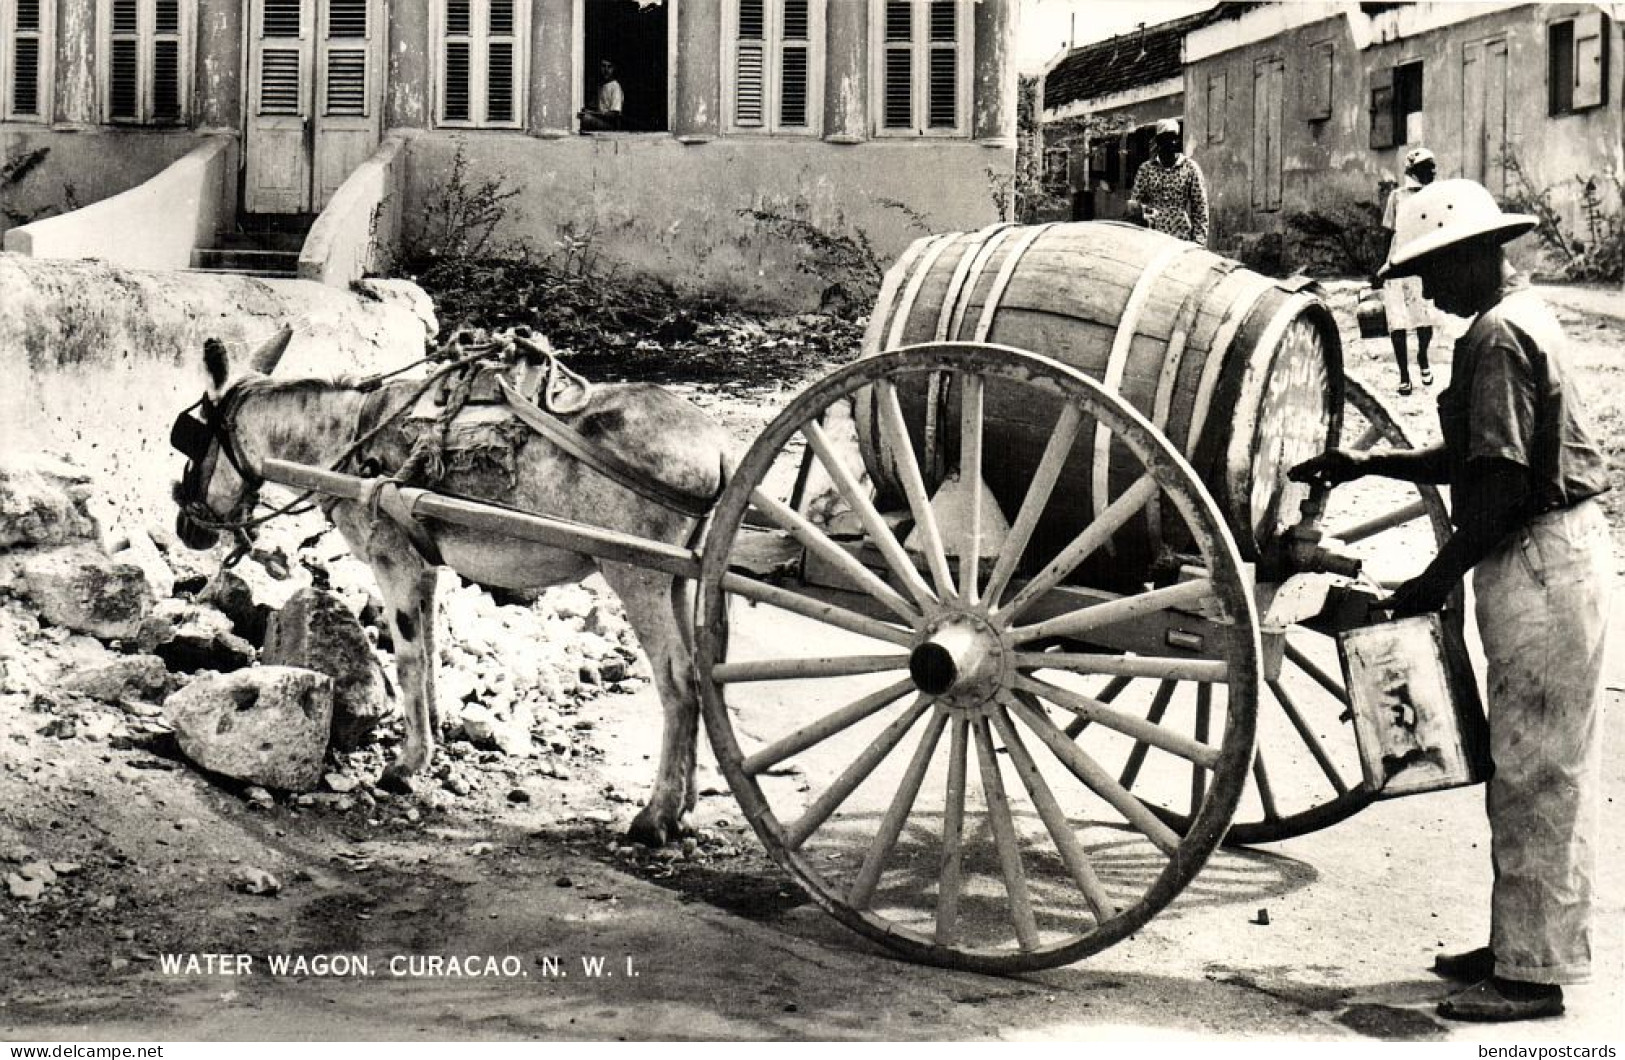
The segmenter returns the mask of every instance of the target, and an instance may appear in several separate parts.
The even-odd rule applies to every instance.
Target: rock
[[[274,799],[271,793],[264,787],[257,785],[252,785],[244,792],[244,796],[251,808],[265,810],[273,808],[274,804]]]
[[[116,549],[112,550],[112,559],[133,565],[141,569],[149,585],[158,599],[165,599],[174,595],[177,580],[174,572],[164,558],[158,547],[149,534],[139,527],[120,526],[116,529],[120,540]]]
[[[309,791],[319,782],[332,719],[332,681],[327,675],[287,667],[269,666],[201,677],[165,701],[165,714],[185,755],[204,768],[265,787],[294,791]]]
[[[47,624],[109,640],[132,638],[139,632],[143,619],[153,607],[154,595],[140,567],[110,559],[93,546],[80,544],[17,556],[10,579],[14,593],[31,601]]]
[[[138,643],[142,649],[158,656],[171,671],[190,673],[199,670],[211,670],[224,673],[241,669],[254,661],[254,647],[233,632],[231,620],[213,607],[174,599],[161,601],[140,627]]]
[[[334,680],[333,746],[341,751],[353,751],[366,744],[389,708],[383,674],[360,622],[334,593],[306,588],[294,594],[268,621],[262,663],[299,667],[326,674]]]
[[[351,792],[358,787],[359,781],[352,777],[337,773],[327,773],[324,778],[324,782],[327,788],[334,793],[343,794]]]
[[[491,853],[494,849],[494,844],[487,841],[481,841],[470,845],[466,851],[467,855],[476,857],[485,855]]]
[[[51,862],[49,867],[57,876],[62,877],[74,875],[80,872],[82,867],[79,863],[73,862]]]
[[[90,494],[90,475],[70,463],[45,453],[9,453],[0,458],[0,550],[20,546],[48,546],[95,540],[101,529],[86,505]]]
[[[12,898],[19,900],[33,900],[42,896],[46,886],[45,882],[35,879],[28,879],[16,873],[6,874],[5,880],[8,891]]]
[[[494,748],[509,756],[528,756],[533,749],[528,722],[528,711],[522,711],[520,704],[514,704],[515,716],[499,720],[485,707],[479,704],[470,704],[463,707],[461,722],[464,734],[476,745]]]
[[[50,865],[43,861],[33,861],[25,864],[17,871],[24,879],[37,880],[47,886],[57,883],[57,875]]]
[[[105,703],[119,703],[126,699],[142,700],[161,699],[169,690],[171,678],[163,660],[156,655],[121,656],[108,664],[67,673],[59,680],[62,690],[76,692]]]
[[[233,632],[255,646],[263,646],[266,636],[268,620],[275,608],[256,598],[254,591],[246,580],[233,570],[223,569],[212,577],[196,596],[197,602],[211,605],[231,620]]]
[[[241,867],[234,871],[231,877],[231,885],[234,890],[251,895],[274,896],[282,890],[281,882],[272,874],[262,869],[251,867]]]

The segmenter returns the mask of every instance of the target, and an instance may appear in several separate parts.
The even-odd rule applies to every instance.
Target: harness
[[[444,448],[453,421],[468,404],[497,405],[576,460],[650,502],[692,519],[704,519],[722,490],[708,497],[688,494],[652,477],[581,433],[564,418],[587,409],[593,384],[564,366],[552,351],[521,334],[509,334],[479,345],[457,340],[402,368],[361,381],[355,389],[363,393],[375,392],[388,380],[425,363],[444,361],[403,401],[356,438],[328,469],[341,470],[387,429],[410,414],[435,421],[403,466],[390,477],[377,482],[362,502],[374,519],[383,514],[401,526],[428,563],[439,564],[442,557],[432,536],[400,500],[399,487],[438,476],[430,471]],[[258,506],[258,492],[267,480],[253,471],[235,443],[234,417],[248,393],[239,382],[217,402],[206,395],[178,415],[171,429],[170,444],[188,460],[181,484],[182,516],[202,528],[234,532],[241,543],[228,562],[235,562],[248,548],[247,530],[278,517],[336,503],[331,501],[310,502],[314,492],[303,492],[290,503],[259,515],[216,517],[206,505],[206,491],[222,453],[245,484],[245,492]]]

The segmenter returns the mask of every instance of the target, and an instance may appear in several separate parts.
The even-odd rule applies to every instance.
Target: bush
[[[1330,205],[1327,209],[1288,213],[1286,222],[1291,234],[1291,257],[1305,274],[1317,276],[1350,276],[1362,278],[1374,275],[1385,261],[1389,246],[1389,233],[1381,226],[1382,210],[1377,204],[1362,200]]]

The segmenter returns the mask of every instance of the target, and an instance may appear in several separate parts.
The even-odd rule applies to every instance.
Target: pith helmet
[[[1475,181],[1464,179],[1450,179],[1429,184],[1399,205],[1393,244],[1388,260],[1378,275],[1383,277],[1412,274],[1419,260],[1438,251],[1480,238],[1488,238],[1499,244],[1521,236],[1536,227],[1538,220],[1531,215],[1502,212],[1488,191]]]

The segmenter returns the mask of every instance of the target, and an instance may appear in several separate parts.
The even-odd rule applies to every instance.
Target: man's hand
[[[1372,605],[1373,610],[1389,612],[1394,619],[1426,614],[1442,610],[1445,606],[1453,586],[1449,584],[1440,584],[1441,579],[1430,577],[1428,573],[1424,574],[1404,583],[1389,597]]]
[[[1125,203],[1124,221],[1146,227],[1148,221],[1147,215],[1142,203],[1134,199],[1130,199]]]
[[[1364,455],[1352,451],[1333,448],[1289,469],[1288,476],[1293,481],[1330,488],[1360,478],[1366,473]]]

